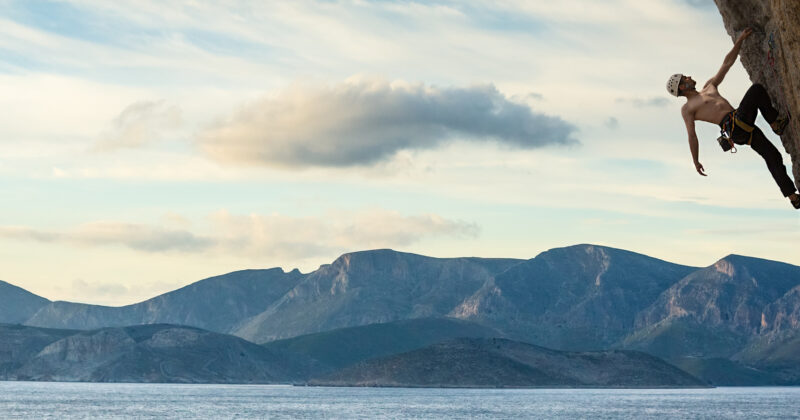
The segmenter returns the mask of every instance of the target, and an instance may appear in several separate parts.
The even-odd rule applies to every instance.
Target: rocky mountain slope
[[[257,343],[339,328],[417,318],[443,316],[497,274],[520,262],[513,259],[453,258],[434,258],[389,250],[376,250],[345,254],[329,265],[320,267],[263,312],[244,323],[234,334]]]
[[[4,368],[0,370],[0,379],[17,380],[118,382],[239,383],[289,383],[292,378],[306,376],[307,365],[303,360],[274,352],[236,337],[193,328],[161,324],[104,329],[89,331],[46,330],[32,327],[15,326],[0,328],[0,343],[15,342],[16,352],[0,353]]]
[[[756,31],[744,44],[740,54],[742,62],[752,81],[763,84],[780,110],[791,114],[793,118],[790,127],[781,138],[784,148],[791,156],[793,172],[796,184],[800,185],[800,0],[714,0],[722,16],[726,30],[734,38],[747,27],[752,27]]]
[[[11,284],[0,281],[0,323],[7,323],[11,324],[24,322],[34,314],[42,307],[50,303],[50,301]]]
[[[308,381],[313,385],[351,386],[448,387],[699,387],[706,386],[700,380],[658,358],[643,353],[627,351],[563,352],[503,339],[456,339],[402,354],[366,361],[324,377]]]
[[[305,277],[297,270],[286,273],[279,268],[263,270],[244,270],[202,280],[176,290],[136,304],[119,307],[111,307],[59,301],[46,304],[24,321],[25,325],[56,328],[89,329],[159,323],[165,323],[198,327],[212,331],[227,333],[244,320],[261,312],[282,296]]]
[[[656,300],[659,294],[696,269],[667,262],[623,250],[589,245],[582,245],[546,251],[533,259],[517,265],[489,280],[475,293],[452,310],[451,316],[491,325],[518,339],[558,349],[589,350],[606,348],[632,331],[636,315]]]
[[[706,268],[692,273],[662,293],[654,303],[639,313],[636,320],[636,331],[622,342],[623,347],[637,349],[668,358],[687,356],[698,357],[732,357],[748,344],[800,322],[799,313],[790,309],[799,304],[796,287],[800,285],[800,267],[767,260],[731,255]]]
[[[77,333],[79,331],[26,327],[19,325],[0,324],[0,379],[8,378],[29,360],[33,358],[44,348],[50,344],[63,338]]]

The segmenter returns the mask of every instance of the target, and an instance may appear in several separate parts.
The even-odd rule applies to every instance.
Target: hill
[[[18,352],[6,354],[2,379],[8,380],[62,381],[119,382],[235,383],[289,383],[294,377],[306,375],[307,363],[289,356],[272,352],[262,347],[236,337],[193,328],[161,324],[116,328],[108,328],[90,331],[63,331],[17,326],[0,329],[0,343],[6,343],[12,335],[16,337]]]
[[[445,318],[423,318],[339,329],[270,342],[262,345],[268,349],[281,353],[290,354],[316,361],[315,368],[309,375],[316,376],[333,371],[366,360],[406,352],[450,339],[465,337],[500,337],[501,333],[491,328],[461,320]]]
[[[705,387],[701,381],[685,372],[659,359],[644,353],[627,351],[579,352],[562,352],[504,339],[456,339],[402,354],[362,362],[329,375],[309,381],[310,385],[343,386],[451,387]]]

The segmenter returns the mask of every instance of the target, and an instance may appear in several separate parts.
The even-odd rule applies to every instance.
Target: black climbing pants
[[[737,118],[753,127],[751,147],[764,159],[771,174],[784,196],[787,197],[796,191],[794,183],[788,175],[781,154],[775,146],[770,142],[759,128],[754,125],[758,110],[769,124],[778,118],[778,111],[772,106],[770,98],[765,88],[759,84],[753,84],[745,94],[736,113]],[[732,134],[732,140],[737,144],[742,145],[747,144],[751,135],[739,127],[735,127]]]

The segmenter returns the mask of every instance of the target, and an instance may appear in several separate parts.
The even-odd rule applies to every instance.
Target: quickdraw
[[[736,117],[736,109],[725,116],[721,125],[721,135],[717,140],[724,151],[731,151],[732,154],[738,152],[732,139],[734,131],[737,127],[750,135],[746,144],[751,145],[753,136],[754,127]]]

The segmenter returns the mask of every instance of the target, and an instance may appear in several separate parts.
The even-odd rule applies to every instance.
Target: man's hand
[[[710,85],[719,86],[722,82],[725,76],[738,57],[739,52],[745,39],[749,37],[753,32],[752,28],[749,27],[744,29],[735,42],[733,48],[726,56],[721,67],[716,75],[714,76],[704,84],[704,87]]]
[[[744,30],[739,36],[735,42],[740,44],[742,42],[753,33],[753,29],[749,27],[744,29]]]
[[[704,176],[708,176],[704,173],[704,168],[702,164],[698,161],[695,161],[694,163],[697,171],[700,175]]]

